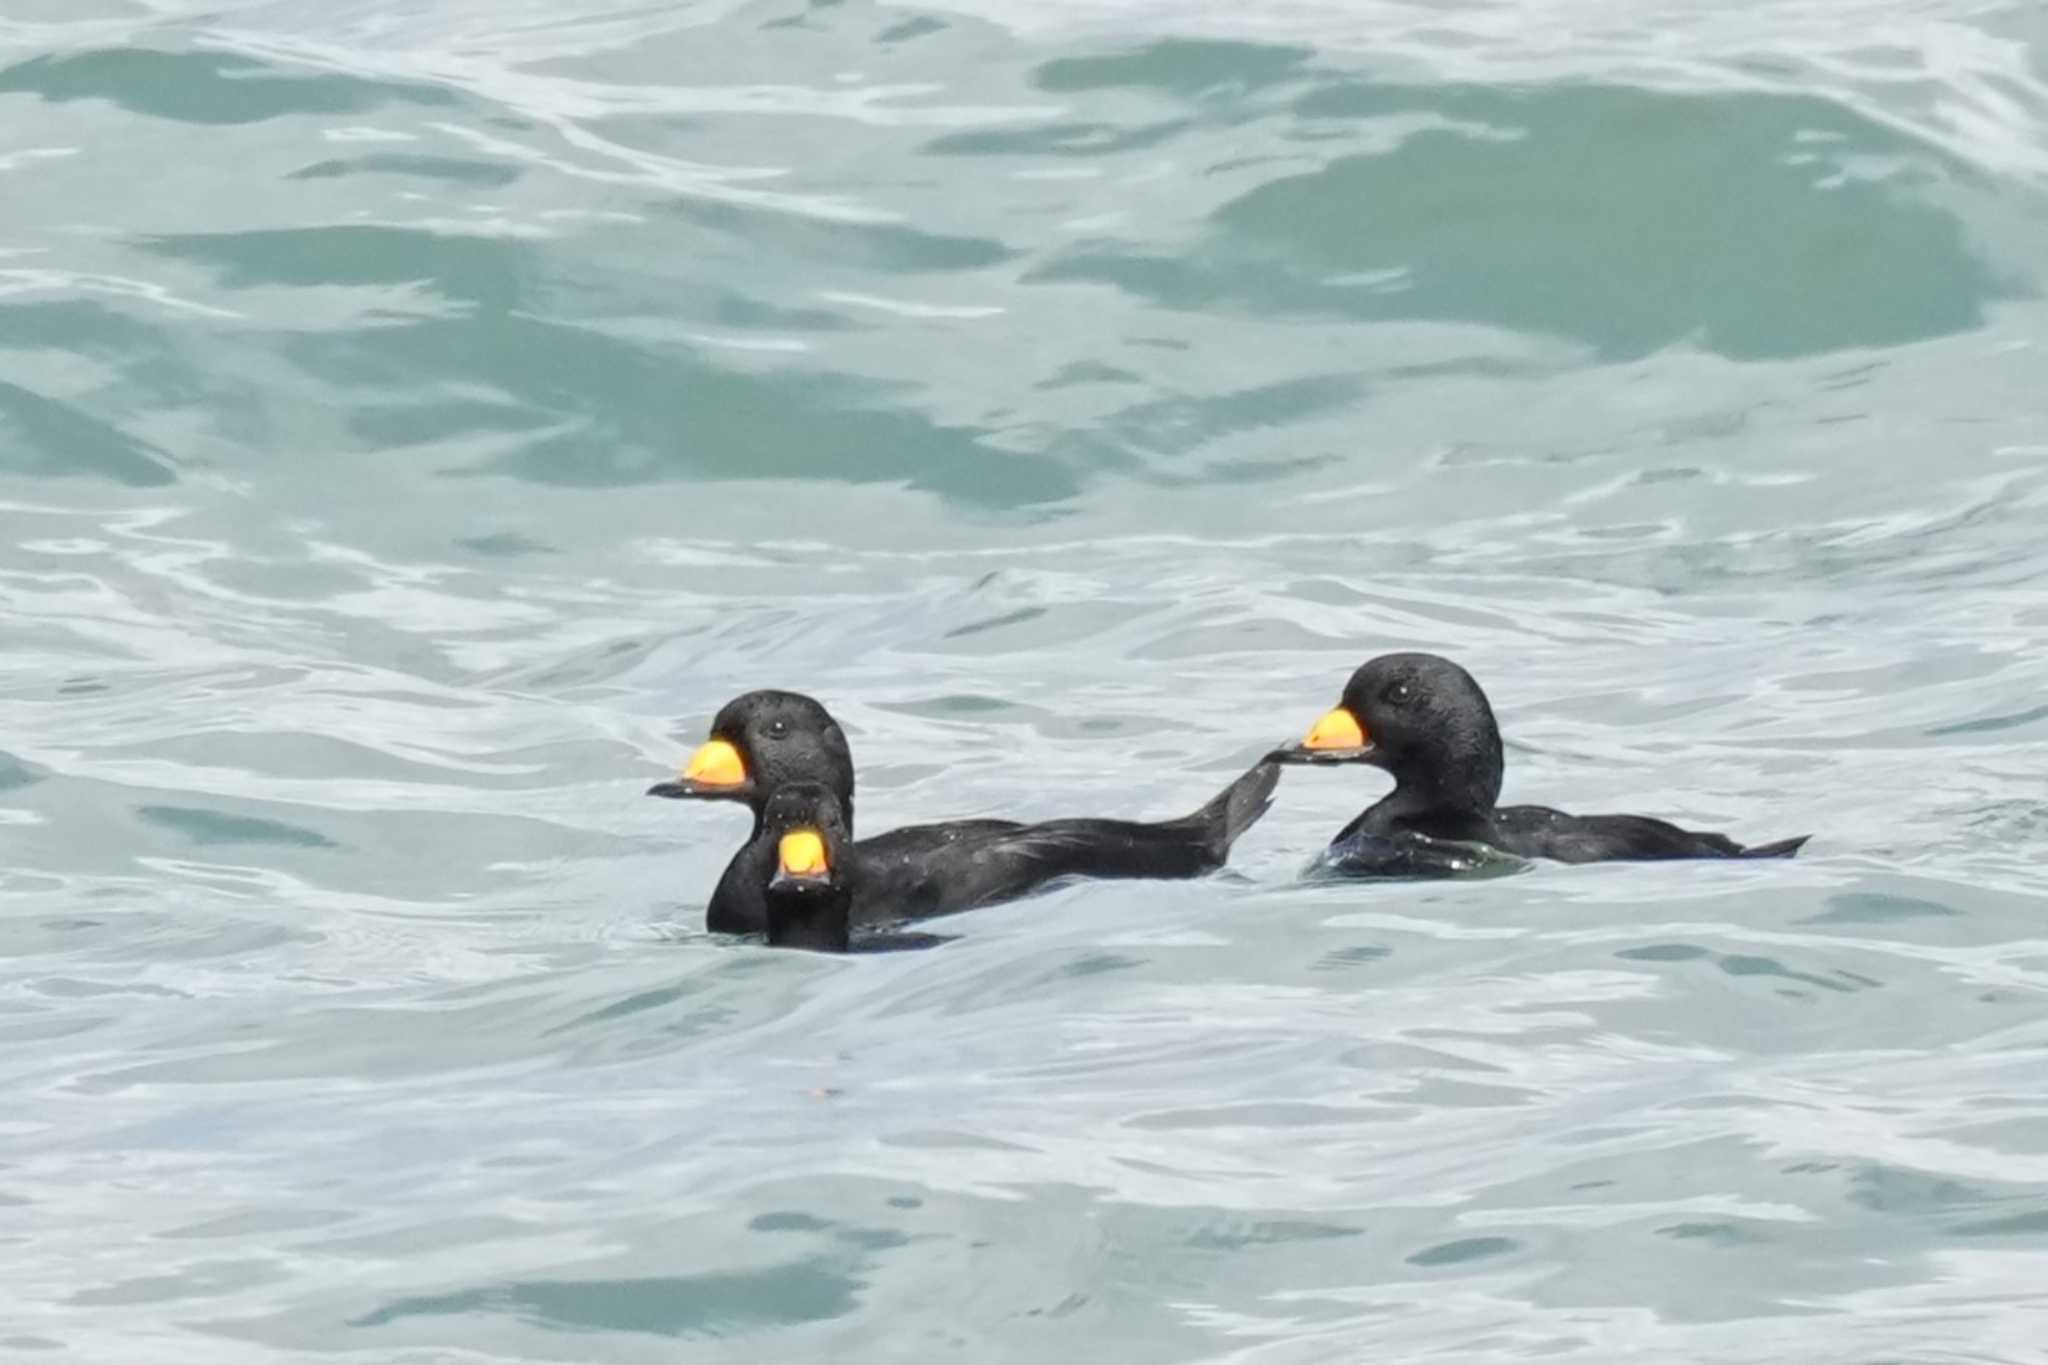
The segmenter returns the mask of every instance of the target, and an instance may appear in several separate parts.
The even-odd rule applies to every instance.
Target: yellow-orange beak
[[[1299,747],[1310,752],[1332,754],[1364,750],[1370,743],[1364,727],[1355,714],[1347,708],[1340,706],[1326,713],[1312,727]]]
[[[778,845],[778,852],[781,874],[786,877],[808,880],[821,880],[829,877],[831,871],[829,859],[823,838],[816,830],[805,828],[790,831],[782,836]]]
[[[682,780],[702,788],[725,788],[742,786],[749,780],[745,764],[735,746],[723,740],[711,740],[697,749],[682,772]]]

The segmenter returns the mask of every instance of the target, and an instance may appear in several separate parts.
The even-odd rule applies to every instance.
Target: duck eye
[[[785,737],[788,731],[788,722],[779,719],[770,722],[766,729],[771,738],[780,738]]]
[[[1407,703],[1411,698],[1412,690],[1409,684],[1404,681],[1393,685],[1385,695],[1386,700],[1393,704],[1399,705]]]

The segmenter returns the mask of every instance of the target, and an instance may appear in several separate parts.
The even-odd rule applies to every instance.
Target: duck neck
[[[1488,820],[1496,806],[1503,780],[1503,753],[1497,731],[1473,736],[1446,753],[1430,755],[1428,762],[1406,765],[1393,771],[1397,787],[1382,803],[1388,815],[1406,823],[1456,825]]]
[[[769,893],[767,907],[766,941],[773,946],[845,953],[850,947],[850,894],[836,888],[828,892]]]

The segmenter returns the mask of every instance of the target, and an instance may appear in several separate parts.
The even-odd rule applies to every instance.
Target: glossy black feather
[[[1031,824],[991,818],[907,826],[852,843],[846,856],[850,924],[859,929],[948,914],[1019,898],[1068,878],[1192,878],[1223,867],[1233,842],[1269,808],[1279,769],[1262,760],[1199,810],[1178,819],[1153,822],[1074,818]],[[756,813],[749,842],[726,867],[707,908],[707,927],[718,933],[763,933],[768,925],[763,859],[763,809],[776,790],[794,783],[815,783],[833,794],[852,827],[853,765],[843,731],[818,702],[799,693],[764,691],[744,695],[721,709],[710,734],[738,748],[751,777],[747,790],[723,797],[666,782],[652,790],[661,795],[744,801]]]
[[[1687,830],[1658,818],[1631,814],[1572,815],[1546,806],[1498,806],[1505,760],[1496,721],[1486,695],[1466,671],[1448,659],[1426,654],[1392,654],[1373,659],[1353,673],[1339,704],[1354,715],[1369,740],[1369,748],[1339,760],[1380,766],[1395,778],[1395,789],[1345,826],[1318,862],[1323,870],[1358,876],[1432,876],[1471,870],[1460,848],[1486,847],[1518,858],[1578,862],[1792,857],[1806,841],[1805,836],[1747,848],[1724,834]],[[1282,755],[1295,762],[1319,761],[1319,756],[1299,747]]]

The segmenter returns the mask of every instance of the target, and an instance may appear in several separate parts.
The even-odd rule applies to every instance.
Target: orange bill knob
[[[1362,724],[1353,712],[1341,706],[1326,713],[1312,727],[1302,742],[1301,747],[1308,751],[1330,753],[1364,749],[1368,744],[1368,736]]]
[[[745,764],[734,745],[722,740],[711,740],[697,749],[682,772],[682,779],[701,788],[741,787],[749,780]]]
[[[831,871],[827,852],[822,836],[815,830],[806,828],[793,830],[783,835],[778,844],[779,861],[782,874],[793,878],[819,880],[829,877]]]

